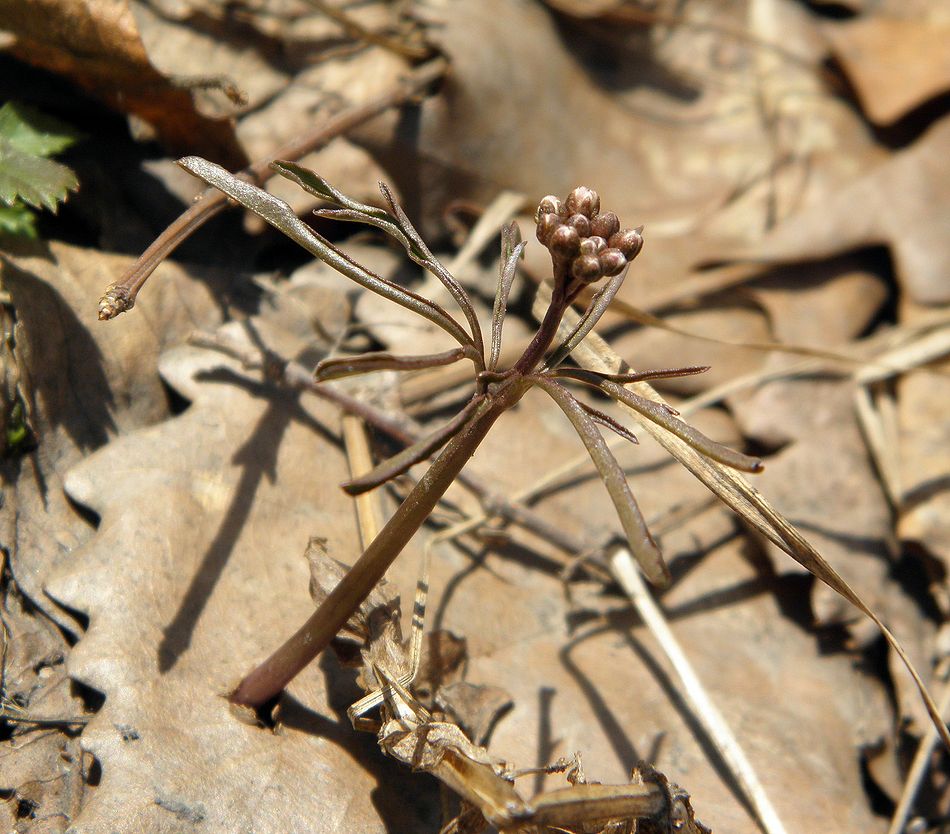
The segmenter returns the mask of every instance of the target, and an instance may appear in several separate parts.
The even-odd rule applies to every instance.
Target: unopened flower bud
[[[609,246],[620,250],[627,259],[629,261],[636,257],[643,245],[643,238],[641,234],[642,227],[633,230],[623,229],[609,239]]]
[[[590,234],[591,222],[587,216],[577,213],[569,217],[566,221],[567,225],[571,226],[577,231],[581,238],[587,238]]]
[[[580,242],[580,251],[581,255],[597,256],[607,248],[607,242],[602,238],[598,236],[590,236]]]
[[[538,220],[536,231],[537,238],[542,244],[547,245],[551,237],[560,224],[560,218],[555,214],[549,213],[541,214]]]
[[[598,257],[599,263],[604,276],[608,277],[612,277],[619,274],[627,265],[628,261],[619,249],[609,248],[601,252]]]
[[[590,283],[599,280],[602,276],[602,272],[598,257],[588,255],[578,257],[572,262],[571,271],[574,278],[585,283]]]
[[[584,186],[578,186],[570,193],[565,202],[565,208],[572,214],[579,213],[591,218],[595,217],[598,213],[600,208],[600,200],[598,194],[594,191]]]
[[[620,230],[620,222],[618,216],[612,212],[597,215],[590,223],[591,232],[590,233],[601,237],[606,240],[610,238]]]
[[[536,215],[539,219],[544,215],[549,214],[558,215],[562,208],[560,200],[556,197],[552,195],[547,195],[540,201]]]
[[[547,244],[549,249],[559,255],[568,257],[573,255],[577,252],[580,242],[580,237],[577,232],[573,227],[565,225],[559,225],[551,236]]]

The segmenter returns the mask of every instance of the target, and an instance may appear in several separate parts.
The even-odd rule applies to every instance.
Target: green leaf
[[[34,213],[22,203],[17,202],[12,206],[0,206],[0,234],[15,235],[35,239],[37,235]]]
[[[81,138],[79,133],[61,121],[20,103],[8,102],[0,109],[0,138],[5,139],[18,150],[35,156],[48,157],[60,153],[68,148]]]
[[[36,207],[45,207],[55,212],[58,203],[66,198],[68,191],[76,189],[79,185],[75,175],[68,167],[57,162],[23,152],[14,147],[8,140],[0,137],[0,201],[11,207],[18,198],[27,204]]]
[[[9,102],[0,109],[0,202],[13,207],[18,201],[34,207],[44,207],[54,211],[70,192],[79,186],[72,169],[44,157],[63,150],[77,140],[78,134],[58,121],[21,105]]]

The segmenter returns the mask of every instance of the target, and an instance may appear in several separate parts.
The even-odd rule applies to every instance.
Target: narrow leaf
[[[276,161],[271,164],[271,168],[281,175],[299,185],[314,196],[340,206],[339,209],[317,209],[313,212],[318,216],[349,222],[357,222],[377,227],[398,240],[412,260],[426,268],[426,258],[424,253],[409,240],[399,227],[394,217],[383,209],[353,200],[338,190],[322,177],[314,172],[295,163],[287,161]]]
[[[469,324],[473,340],[480,353],[484,352],[484,343],[476,312],[466,291],[457,280],[433,255],[401,207],[396,201],[389,187],[384,182],[378,182],[380,190],[389,205],[399,227],[416,248],[422,252],[424,260],[423,265],[441,281],[460,307]]]
[[[875,624],[911,674],[934,725],[946,746],[950,751],[950,733],[934,701],[902,646],[881,620],[808,541],[738,472],[706,457],[679,437],[631,408],[632,415],[662,446],[736,513],[815,576],[854,605]],[[628,366],[597,334],[592,334],[573,354],[577,362],[589,370],[610,374],[627,372]],[[550,290],[542,286],[536,301],[536,311],[542,315],[550,298]],[[636,383],[638,393],[656,402],[661,402],[659,395],[646,383]],[[568,329],[578,317],[568,310],[563,326]]]
[[[371,352],[357,356],[326,359],[319,362],[314,372],[315,379],[319,382],[360,374],[384,370],[408,371],[448,365],[465,358],[466,352],[462,349],[456,348],[441,353],[409,357],[395,356],[386,352]]]
[[[606,374],[578,368],[560,368],[546,372],[547,376],[558,378],[569,378],[583,381],[594,380],[591,384],[599,385],[600,381],[607,380],[623,384],[653,380],[679,377],[703,373],[709,370],[709,366],[688,366],[679,368],[661,369],[639,372],[615,374]]]
[[[292,161],[276,160],[270,166],[275,172],[299,185],[313,195],[357,213],[392,222],[391,216],[383,209],[358,202],[348,197],[334,187],[326,180],[316,173]]]
[[[223,168],[199,157],[187,157],[179,161],[179,165],[223,192],[243,206],[258,215],[326,263],[358,284],[423,316],[447,332],[463,346],[472,345],[472,340],[460,325],[440,306],[368,270],[331,245],[297,217],[288,204],[265,191],[232,175]]]
[[[741,453],[712,440],[689,424],[673,415],[666,405],[641,396],[619,384],[604,379],[597,387],[602,391],[675,435],[706,456],[726,466],[749,472],[760,472],[764,467],[761,460]]]
[[[659,587],[669,586],[671,578],[658,547],[652,538],[623,472],[591,418],[581,405],[569,392],[556,382],[541,376],[532,378],[555,402],[564,412],[582,439],[606,487],[620,519],[632,551],[649,581]]]
[[[594,422],[607,428],[613,431],[621,437],[634,444],[639,444],[638,438],[626,427],[605,413],[585,403],[578,401],[581,406]]]
[[[347,222],[356,222],[376,227],[384,231],[399,242],[413,261],[424,268],[428,269],[428,264],[424,255],[404,234],[388,215],[384,218],[370,215],[358,210],[342,208],[344,209],[315,209],[314,214],[320,217]]]
[[[491,347],[488,369],[495,370],[501,353],[503,324],[510,292],[517,269],[518,262],[526,246],[526,242],[520,242],[512,246],[507,246],[511,239],[510,227],[506,227],[503,237],[503,258],[493,306]]]

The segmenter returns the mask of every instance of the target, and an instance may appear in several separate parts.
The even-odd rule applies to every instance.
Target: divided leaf
[[[913,678],[927,710],[945,745],[950,749],[950,734],[933,699],[903,647],[878,616],[807,540],[747,481],[733,469],[709,458],[663,427],[628,407],[629,412],[643,429],[653,436],[665,449],[734,511],[773,543],[871,619],[900,658]],[[618,373],[627,366],[600,337],[592,333],[574,350],[573,357],[583,368],[603,373]],[[562,333],[577,325],[580,316],[569,310],[562,321]],[[657,402],[663,402],[647,383],[636,383],[639,393]],[[547,305],[551,289],[542,284],[536,302],[536,310]]]

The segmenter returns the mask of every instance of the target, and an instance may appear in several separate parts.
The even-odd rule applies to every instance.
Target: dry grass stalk
[[[671,630],[662,611],[656,603],[636,570],[628,550],[620,548],[610,558],[610,564],[616,578],[671,663],[679,679],[686,700],[748,800],[765,834],[785,834],[786,830],[768,797],[754,769],[721,713],[715,706]]]

